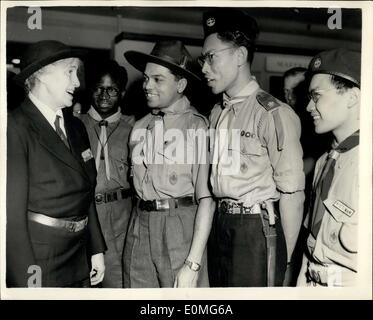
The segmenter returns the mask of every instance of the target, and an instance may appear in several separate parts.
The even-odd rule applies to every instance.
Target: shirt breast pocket
[[[245,136],[240,136],[240,144],[233,142],[231,148],[233,159],[233,162],[236,163],[237,159],[234,158],[236,156],[240,156],[239,164],[240,162],[240,170],[239,168],[241,174],[245,174],[249,172],[251,168],[260,168],[263,166],[262,161],[263,152],[264,152],[263,148],[258,140],[253,138],[249,138]]]
[[[260,166],[261,158],[263,153],[261,145],[256,141],[247,141],[249,139],[241,136],[239,141],[237,140],[232,140],[228,148],[228,152],[223,152],[219,159],[220,166],[225,168],[225,174],[242,175],[249,174],[251,168]]]
[[[261,145],[260,141],[256,138],[255,139],[252,135],[248,137],[244,135],[243,137],[241,134],[240,139],[240,152],[242,155],[251,156],[262,156],[264,151],[264,149]]]
[[[330,232],[330,237],[332,237],[334,232],[334,234],[339,237],[334,240],[339,241],[340,245],[347,251],[351,253],[356,253],[358,244],[357,242],[358,222],[358,218],[357,213],[346,201],[340,200],[334,197],[328,197],[324,202],[325,206],[335,222],[326,226],[331,229],[326,231]]]

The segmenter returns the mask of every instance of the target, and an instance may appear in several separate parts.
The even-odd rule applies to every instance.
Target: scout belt
[[[261,212],[261,208],[259,204],[256,204],[250,207],[244,206],[242,202],[238,202],[231,200],[224,200],[220,199],[218,202],[218,212],[224,214],[260,214]]]
[[[50,217],[45,215],[32,212],[28,212],[28,219],[35,222],[51,227],[68,230],[70,232],[78,232],[84,229],[86,226],[88,222],[88,218],[87,216],[82,219],[83,220],[75,221],[62,219]]]
[[[122,188],[118,189],[103,193],[96,193],[95,196],[95,201],[97,205],[104,203],[116,201],[130,197],[131,197],[132,193],[132,189],[125,189]]]
[[[140,205],[138,205],[141,210],[150,212],[151,211],[165,211],[171,209],[169,208],[187,207],[191,206],[195,204],[193,197],[189,196],[185,197],[177,198],[164,199],[146,200],[144,200],[140,199],[139,204]]]

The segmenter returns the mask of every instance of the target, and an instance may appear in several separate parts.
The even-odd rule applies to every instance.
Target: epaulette
[[[267,93],[262,91],[263,92],[259,92],[256,97],[260,105],[264,107],[267,111],[271,111],[282,105],[271,95]]]
[[[283,148],[284,142],[284,131],[283,126],[279,112],[279,108],[281,105],[273,96],[267,93],[262,91],[257,94],[256,98],[260,105],[264,107],[264,109],[272,114],[275,126],[277,141],[278,149],[280,152]]]

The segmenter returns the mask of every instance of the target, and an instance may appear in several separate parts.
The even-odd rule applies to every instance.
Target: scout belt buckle
[[[37,223],[51,227],[58,228],[62,228],[67,230],[70,232],[78,232],[84,229],[86,226],[88,222],[88,217],[86,217],[80,221],[68,220],[61,219],[48,216],[45,215],[32,212],[28,211],[28,219]]]
[[[254,214],[259,213],[252,209],[257,207],[256,206],[255,204],[253,207],[245,207],[242,202],[236,203],[238,202],[234,202],[223,200],[222,199],[219,203],[219,210],[221,213],[232,214]]]
[[[166,199],[162,200],[156,200],[158,199],[152,201],[154,201],[154,206],[156,211],[161,211],[168,210],[170,208],[169,203],[170,202]]]
[[[101,203],[105,202],[105,195],[101,193],[97,193],[95,196],[95,200],[96,204],[103,204]]]
[[[66,221],[66,228],[71,232],[78,232],[84,229],[87,224],[88,220],[89,219],[84,219],[80,221]]]
[[[223,201],[220,201],[219,206],[220,212],[226,214],[240,214],[242,211],[242,204],[230,202],[225,200],[221,200]]]
[[[140,200],[140,204],[139,206],[141,210],[144,210],[149,212],[152,211],[164,211],[170,208],[169,203],[167,199],[162,200],[158,199],[159,200],[155,199],[156,200]]]

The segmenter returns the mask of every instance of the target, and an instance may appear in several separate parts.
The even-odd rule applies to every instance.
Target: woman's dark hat
[[[23,85],[25,80],[35,72],[41,69],[41,68],[54,62],[62,59],[75,57],[78,58],[85,56],[87,53],[86,51],[72,48],[58,41],[48,40],[44,40],[30,45],[26,51],[21,59],[20,69],[21,69],[20,73],[15,76],[14,79],[17,83]]]
[[[177,40],[178,41],[158,41],[149,55],[138,51],[128,51],[124,53],[124,55],[128,62],[141,72],[144,72],[147,63],[154,63],[165,67],[177,74],[191,80],[196,80],[200,81],[199,77],[191,71],[192,57],[185,47],[182,42]]]

